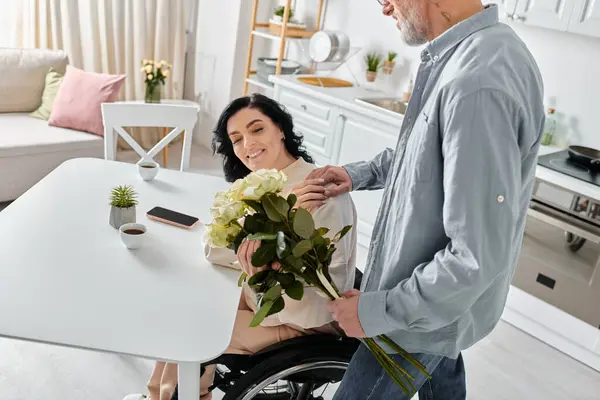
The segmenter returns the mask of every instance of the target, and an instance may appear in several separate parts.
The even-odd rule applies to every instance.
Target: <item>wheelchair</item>
[[[360,343],[358,339],[322,334],[294,338],[270,346],[253,355],[241,355],[225,354],[203,364],[202,373],[205,365],[216,365],[215,380],[209,390],[218,389],[224,393],[223,400],[323,400],[323,394],[329,385],[340,382],[352,358]],[[354,287],[359,289],[363,274],[357,268]],[[178,400],[177,387],[171,400]]]

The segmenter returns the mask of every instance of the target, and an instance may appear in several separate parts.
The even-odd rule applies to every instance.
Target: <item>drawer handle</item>
[[[307,111],[307,106],[303,104],[302,103],[301,108],[303,111]]]

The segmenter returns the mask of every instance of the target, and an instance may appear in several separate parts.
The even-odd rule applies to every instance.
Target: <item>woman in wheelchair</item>
[[[236,389],[230,391],[234,378],[240,378],[242,370],[253,381],[265,375],[267,367],[276,368],[285,363],[281,357],[300,363],[311,356],[332,362],[349,361],[355,347],[355,343],[341,342],[343,331],[335,326],[326,306],[329,300],[309,287],[300,302],[284,296],[286,306],[284,310],[265,319],[259,327],[250,328],[249,324],[257,310],[257,300],[253,291],[244,283],[230,343],[224,355],[215,360],[213,365],[204,364],[201,379],[201,400],[209,400],[215,386],[227,392],[225,399],[236,399],[248,389],[235,384]],[[225,180],[232,182],[260,169],[278,169],[288,176],[282,195],[296,194],[298,201],[296,205],[310,210],[317,226],[330,228],[330,232],[337,232],[348,224],[356,227],[356,211],[350,195],[346,194],[325,200],[322,187],[304,181],[314,167],[313,161],[302,145],[302,138],[294,133],[292,117],[274,101],[262,95],[257,94],[234,100],[223,112],[213,133],[213,151],[222,156]],[[338,244],[330,268],[332,278],[341,292],[352,289],[355,282],[356,230],[352,229]],[[142,395],[127,396],[124,400],[170,400],[176,397],[177,364],[157,362],[148,384],[149,397]],[[214,264],[234,268],[238,265],[250,275],[260,270],[251,266],[250,258],[260,245],[259,241],[245,241],[236,255],[232,250],[205,247],[205,258]],[[320,374],[324,381],[313,384],[313,388],[342,378],[338,370],[336,375]],[[214,385],[216,364],[227,364],[229,375],[224,379],[220,369],[216,374],[222,379]],[[263,397],[264,393],[253,398],[283,399],[316,397],[297,397],[298,393],[282,397]],[[316,334],[314,342],[294,339]],[[296,384],[296,391],[300,392],[300,386],[290,380],[288,394]],[[253,362],[260,364],[255,371],[256,377],[251,375]],[[243,383],[249,388],[257,382]],[[291,351],[295,343],[301,347]]]

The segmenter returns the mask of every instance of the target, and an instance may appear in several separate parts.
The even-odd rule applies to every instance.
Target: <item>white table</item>
[[[179,363],[179,399],[184,400],[199,400],[200,363],[221,355],[229,344],[240,294],[237,284],[239,272],[211,265],[204,259],[201,239],[203,225],[190,231],[151,221],[144,214],[154,206],[161,206],[199,217],[202,222],[210,218],[209,208],[215,191],[225,189],[228,185],[220,178],[162,169],[154,181],[145,183],[137,174],[136,165],[96,159],[75,159],[64,163],[0,213],[0,336],[134,356]],[[120,241],[118,232],[109,225],[109,193],[111,188],[121,184],[132,184],[140,195],[136,219],[148,227],[149,245],[139,250],[128,251]]]

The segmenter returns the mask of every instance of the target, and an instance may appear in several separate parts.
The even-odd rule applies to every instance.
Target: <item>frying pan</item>
[[[569,146],[568,151],[569,157],[572,161],[586,166],[590,168],[591,170],[600,171],[600,151],[595,149],[582,146]]]

